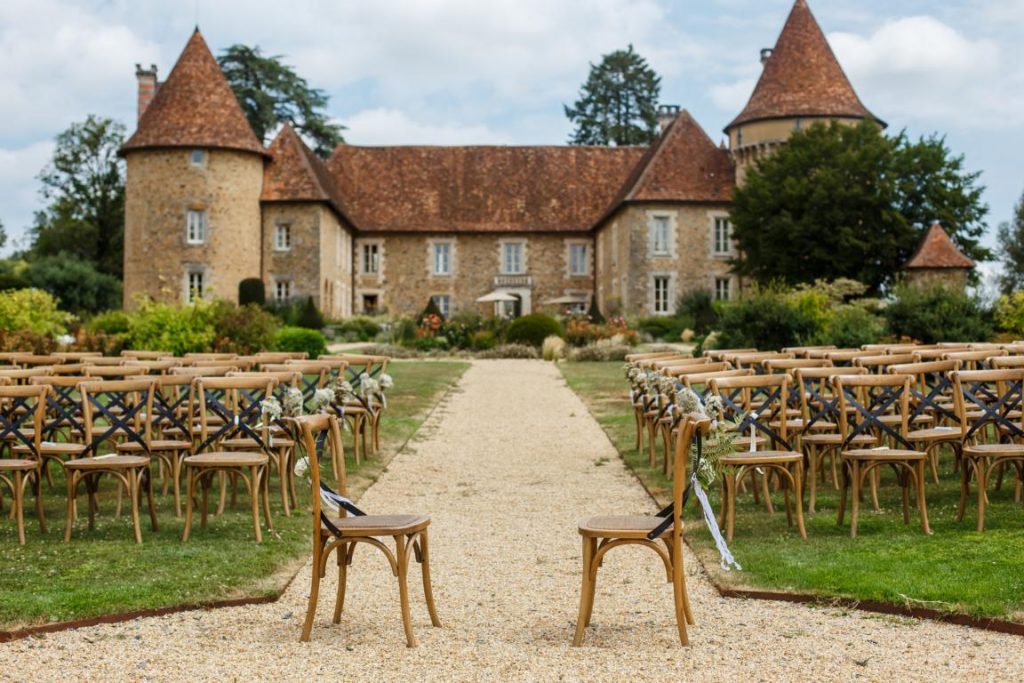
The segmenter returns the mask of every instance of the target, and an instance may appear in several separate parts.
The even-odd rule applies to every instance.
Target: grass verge
[[[744,570],[740,572],[721,572],[711,537],[692,506],[687,512],[689,542],[718,583],[729,587],[765,589],[880,602],[1024,622],[1024,509],[1013,501],[1013,479],[997,493],[990,486],[985,533],[975,533],[975,499],[971,500],[963,523],[954,521],[959,497],[959,478],[952,471],[952,456],[944,452],[940,466],[940,483],[927,482],[927,505],[933,536],[924,536],[917,525],[916,509],[911,509],[911,525],[903,525],[900,492],[891,473],[884,473],[880,497],[881,512],[872,512],[869,500],[864,502],[857,539],[849,538],[849,515],[843,527],[836,526],[838,494],[829,483],[819,485],[817,514],[806,516],[808,539],[803,542],[795,530],[787,527],[780,494],[775,496],[776,514],[769,514],[746,494],[737,501],[736,534],[731,549]],[[635,430],[621,363],[564,363],[560,366],[569,386],[579,394],[629,466],[662,505],[671,495],[671,482],[661,474],[660,459],[654,468],[649,466],[646,448],[642,454],[635,451]],[[718,491],[713,491],[710,496],[717,511]]]

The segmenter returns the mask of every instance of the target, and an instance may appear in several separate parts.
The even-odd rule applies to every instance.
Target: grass
[[[180,541],[184,523],[173,516],[173,498],[157,495],[158,533],[150,529],[147,515],[143,514],[143,545],[135,545],[127,513],[115,520],[112,501],[101,501],[96,530],[90,532],[81,514],[70,544],[62,543],[65,498],[63,480],[55,477],[56,489],[44,488],[49,534],[40,534],[34,515],[26,512],[27,544],[19,547],[13,521],[4,514],[0,524],[0,629],[11,629],[48,622],[63,621],[131,611],[236,598],[278,594],[285,582],[308,556],[311,522],[307,512],[299,510],[289,518],[282,516],[275,481],[270,482],[274,532],[264,531],[264,543],[255,544],[246,495],[240,493],[238,506],[219,517],[211,516],[207,530],[199,530],[197,518],[188,544]],[[426,415],[469,365],[462,362],[416,362],[395,362],[389,369],[395,381],[383,423],[381,451],[356,468],[349,453],[349,494],[356,499],[375,480],[399,448],[416,432]]]
[[[776,513],[772,516],[742,493],[737,503],[736,534],[730,547],[744,571],[721,572],[711,537],[693,507],[687,510],[689,542],[718,583],[738,588],[757,588],[890,603],[1024,622],[1024,508],[1013,501],[1013,479],[997,493],[990,488],[985,533],[975,533],[976,498],[971,499],[963,523],[954,521],[959,497],[959,478],[952,471],[952,455],[944,452],[940,466],[940,484],[927,484],[928,514],[934,534],[929,537],[921,534],[913,507],[910,526],[903,525],[900,492],[891,473],[883,473],[879,513],[872,512],[869,500],[863,505],[857,539],[849,537],[849,514],[843,527],[836,526],[838,495],[829,484],[819,485],[816,515],[806,515],[808,539],[803,542],[794,529],[787,528],[780,495],[775,495]],[[569,386],[582,397],[625,461],[660,503],[666,503],[671,494],[671,482],[660,473],[660,450],[657,469],[649,467],[646,448],[641,455],[634,450],[635,431],[621,363],[565,363],[560,366]],[[712,491],[712,504],[718,509],[718,491]]]

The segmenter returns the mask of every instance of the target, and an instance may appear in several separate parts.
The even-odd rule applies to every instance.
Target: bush
[[[416,320],[417,324],[421,324],[424,319],[431,316],[435,316],[442,319],[444,317],[440,309],[436,303],[433,297],[430,297],[423,311],[418,315]]]
[[[486,359],[536,359],[540,357],[536,347],[525,344],[505,344],[483,352],[478,355],[479,358]]]
[[[279,319],[255,303],[237,306],[228,302],[218,301],[213,304],[212,313],[215,338],[211,348],[217,352],[231,352],[243,354],[249,354],[270,349],[275,344],[276,334],[280,326]]]
[[[343,321],[339,324],[335,326],[336,333],[348,341],[372,341],[381,331],[381,327],[377,322],[370,318],[366,317],[354,317]]]
[[[298,314],[296,321],[296,326],[316,330],[322,330],[325,325],[325,321],[324,317],[314,303],[312,296],[307,297]]]
[[[245,278],[239,284],[239,292],[238,299],[240,307],[249,304],[256,304],[262,307],[266,302],[265,285],[261,278]]]
[[[1000,296],[994,306],[994,317],[997,327],[1003,332],[1018,336],[1024,335],[1024,291],[1017,291],[1009,295]]]
[[[636,329],[640,332],[649,335],[653,340],[670,341],[679,341],[685,329],[693,329],[695,325],[694,319],[687,314],[681,313],[674,316],[655,316],[639,319],[635,325]]]
[[[320,331],[301,327],[286,326],[279,329],[276,334],[274,347],[277,351],[306,352],[311,359],[315,359],[326,352],[326,339]]]
[[[833,344],[840,348],[857,348],[863,345],[878,342],[884,330],[884,321],[878,316],[871,313],[861,306],[853,305],[842,305],[837,308],[826,325],[826,330],[822,338],[817,341],[826,344]]]
[[[471,335],[470,340],[470,346],[473,350],[480,351],[492,349],[497,345],[497,337],[495,333],[489,330],[479,330]]]
[[[27,267],[26,262],[22,260],[4,259],[0,261],[0,291],[12,289],[22,289],[30,286],[24,276],[24,272]]]
[[[23,274],[29,285],[48,292],[57,298],[62,309],[76,313],[88,313],[120,307],[122,303],[122,283],[118,278],[98,271],[93,264],[62,253],[58,255],[45,257],[29,263]]]
[[[906,337],[926,344],[944,341],[954,342],[987,341],[992,335],[991,312],[977,299],[962,292],[939,287],[922,290],[902,284],[895,289],[896,299],[884,309],[888,332],[896,337]]]
[[[538,348],[542,345],[545,338],[552,336],[565,337],[561,324],[555,319],[549,316],[537,313],[519,317],[511,323],[506,333],[506,343],[511,344],[527,344]]]
[[[100,352],[106,356],[117,356],[127,347],[128,339],[128,333],[109,333],[82,328],[78,331],[74,345],[74,350]]]
[[[591,346],[575,349],[569,354],[569,360],[576,362],[597,362],[624,361],[626,356],[632,350],[629,346],[603,343],[599,343]]]
[[[212,304],[198,300],[195,304],[183,306],[147,302],[143,303],[139,310],[130,316],[128,343],[131,349],[165,351],[178,355],[192,352],[200,352],[209,351],[216,336]]]
[[[117,334],[125,334],[129,332],[130,324],[130,317],[128,313],[122,310],[110,310],[96,315],[89,319],[85,327],[87,331],[94,333],[101,333],[110,335]]]
[[[545,361],[555,361],[564,357],[565,353],[566,341],[560,337],[552,335],[544,339],[542,346],[542,356]]]
[[[719,315],[714,306],[714,302],[710,293],[703,290],[693,290],[684,295],[679,302],[677,313],[678,318],[687,318],[693,322],[689,325],[697,335],[705,335],[717,327]]]
[[[44,355],[57,351],[57,341],[51,336],[24,330],[0,330],[0,352],[28,352]]]
[[[370,355],[377,355],[397,359],[401,359],[418,358],[423,354],[404,347],[385,344],[375,344],[361,347],[360,352]]]
[[[717,343],[721,348],[755,347],[761,349],[777,349],[809,343],[816,339],[821,330],[816,313],[794,302],[790,292],[779,286],[755,287],[755,288],[742,298],[721,307]]]
[[[66,312],[59,310],[56,299],[49,293],[39,289],[29,289],[0,291],[0,330],[23,332],[30,332],[36,335],[54,336],[66,333],[67,327],[73,316]]]

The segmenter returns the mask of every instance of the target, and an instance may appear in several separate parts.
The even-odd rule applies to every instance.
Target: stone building
[[[792,131],[817,120],[879,121],[861,104],[804,0],[796,1],[774,48],[760,51],[764,70],[747,105],[725,130],[730,144],[718,146],[684,108],[660,106],[660,134],[650,147],[532,146],[339,146],[325,163],[314,154],[290,126],[284,126],[267,148],[256,139],[202,35],[196,30],[166,81],[158,83],[156,68],[137,68],[139,122],[122,151],[127,163],[124,304],[132,307],[140,296],[173,302],[199,296],[236,300],[241,279],[261,277],[270,299],[282,301],[311,296],[330,318],[378,311],[405,314],[421,310],[431,296],[446,314],[462,310],[526,313],[546,305],[584,309],[594,298],[604,312],[655,315],[674,312],[678,298],[691,290],[708,290],[717,298],[734,297],[741,286],[728,265],[734,253],[728,216],[732,192],[750,162],[784,142]],[[516,300],[483,305],[476,299],[498,292]]]
[[[939,286],[955,290],[962,291],[966,288],[971,271],[976,267],[975,262],[966,256],[957,248],[940,223],[936,221],[929,227],[915,253],[903,266],[904,277],[907,284],[920,289],[927,289]]]

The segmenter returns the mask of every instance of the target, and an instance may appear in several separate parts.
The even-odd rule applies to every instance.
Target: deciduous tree
[[[1002,293],[1007,294],[1024,289],[1024,192],[1015,207],[1013,218],[999,226],[997,235],[1002,257],[1003,270],[999,279],[999,286]]]

